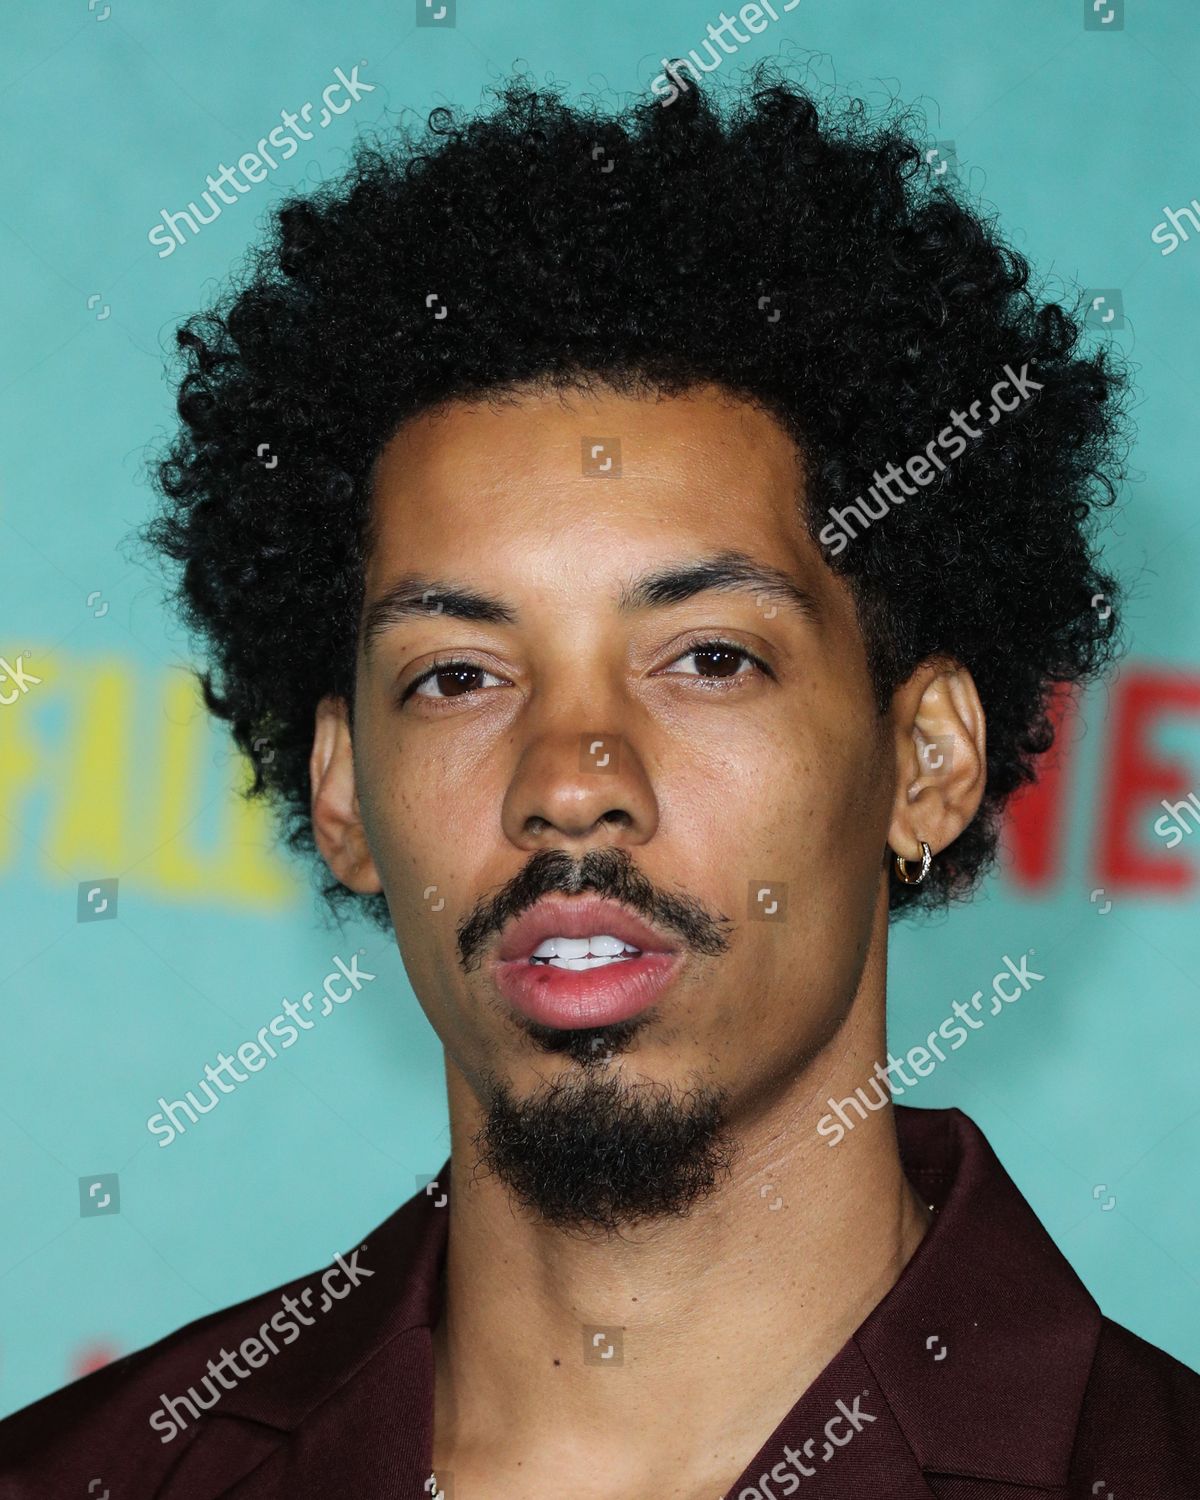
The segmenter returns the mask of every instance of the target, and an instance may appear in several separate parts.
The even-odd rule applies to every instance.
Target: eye
[[[491,678],[495,684],[504,681],[477,664],[465,660],[447,659],[435,663],[407,687],[401,697],[402,705],[412,695],[439,700],[464,696],[478,690],[485,685],[480,679]],[[427,685],[437,691],[425,691]]]
[[[768,676],[773,676],[765,661],[744,647],[722,639],[712,639],[693,643],[676,661],[695,658],[698,664],[696,669],[668,675],[693,675],[710,680],[727,680],[754,675],[755,670]],[[741,669],[748,664],[752,670],[747,672]]]
[[[490,685],[503,684],[504,680],[478,664],[465,660],[448,658],[434,663],[405,689],[400,698],[401,706],[413,695],[436,702],[468,696]],[[720,639],[705,639],[688,647],[675,661],[680,662],[693,657],[698,665],[691,670],[670,672],[666,675],[696,676],[707,681],[731,681],[757,673],[770,677],[774,675],[766,662],[743,646]]]

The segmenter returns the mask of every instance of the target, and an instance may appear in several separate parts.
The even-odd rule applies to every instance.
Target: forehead
[[[462,565],[471,560],[502,566],[504,560],[549,549],[563,556],[613,557],[619,551],[636,558],[685,545],[741,548],[782,565],[812,549],[801,521],[802,475],[796,447],[775,418],[711,385],[679,396],[641,398],[610,393],[528,393],[501,402],[452,402],[405,422],[381,452],[373,473],[373,515],[376,543],[368,567],[368,581],[404,566]]]

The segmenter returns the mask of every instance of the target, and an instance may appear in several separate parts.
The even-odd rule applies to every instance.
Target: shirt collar
[[[429,1349],[428,1333],[441,1315],[441,1275],[447,1241],[450,1164],[448,1159],[428,1189],[409,1199],[351,1252],[371,1276],[351,1291],[335,1315],[320,1316],[304,1329],[295,1347],[301,1358],[277,1358],[223,1396],[214,1414],[240,1416],[284,1430],[292,1430],[348,1383],[360,1376],[379,1355],[397,1358],[397,1348]],[[246,1304],[260,1319],[263,1307],[276,1308],[285,1292],[296,1298],[306,1286],[319,1301],[321,1270]],[[432,1424],[432,1369],[421,1355],[409,1383],[408,1400],[427,1409]],[[404,1338],[422,1329],[427,1337],[410,1346]],[[253,1321],[248,1314],[246,1332],[254,1333]]]
[[[895,1285],[861,1325],[853,1340],[873,1371],[922,1470],[1045,1487],[1066,1485],[1075,1433],[1102,1321],[1099,1308],[1000,1163],[980,1129],[958,1109],[922,1110],[896,1105],[895,1113],[902,1160],[910,1182],[938,1212]]]
[[[1098,1308],[971,1120],[957,1109],[924,1110],[893,1106],[905,1174],[937,1214],[895,1284],[786,1417],[729,1493],[736,1497],[785,1439],[818,1431],[838,1400],[865,1390],[886,1407],[885,1418],[836,1455],[822,1475],[823,1495],[862,1493],[851,1488],[886,1464],[896,1496],[928,1494],[920,1473],[959,1475],[1037,1487],[1066,1485],[1075,1430],[1101,1321]],[[405,1369],[403,1397],[391,1377],[389,1405],[410,1404],[413,1463],[431,1439],[433,1398],[430,1332],[440,1316],[450,1161],[437,1176],[443,1190],[416,1194],[361,1245],[360,1263],[375,1275],[352,1293],[337,1317],[319,1319],[303,1336],[306,1359],[276,1360],[223,1398],[219,1411],[292,1430],[353,1381],[355,1399],[382,1385],[368,1367]]]

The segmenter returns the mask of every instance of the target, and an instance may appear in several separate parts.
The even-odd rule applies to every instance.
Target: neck
[[[731,1176],[685,1216],[592,1241],[568,1236],[513,1208],[502,1182],[473,1172],[470,1140],[479,1123],[477,1105],[462,1074],[448,1062],[452,1130],[451,1189],[442,1319],[434,1331],[435,1385],[434,1466],[461,1472],[513,1473],[534,1493],[543,1457],[548,1475],[595,1473],[595,1453],[603,1449],[613,1494],[649,1492],[648,1478],[669,1474],[668,1492],[680,1493],[680,1474],[694,1467],[696,1484],[729,1482],[895,1282],[925,1232],[931,1214],[903,1176],[891,1102],[862,1121],[834,1148],[814,1130],[826,1097],[848,1095],[884,1050],[841,1034],[836,1065],[817,1058],[768,1109],[736,1126],[738,1149]],[[620,1342],[620,1363],[585,1362],[585,1329],[600,1329],[611,1346]]]

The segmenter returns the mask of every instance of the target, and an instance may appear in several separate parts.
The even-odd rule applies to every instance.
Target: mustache
[[[612,847],[588,850],[578,860],[564,850],[543,850],[535,853],[520,872],[493,895],[481,899],[456,928],[459,961],[466,972],[477,967],[489,940],[500,933],[507,924],[549,894],[580,895],[588,892],[621,903],[647,921],[680,940],[684,946],[702,954],[718,955],[730,948],[729,934],[734,924],[727,916],[710,914],[700,902],[684,893],[660,892],[636,866],[627,850]]]

